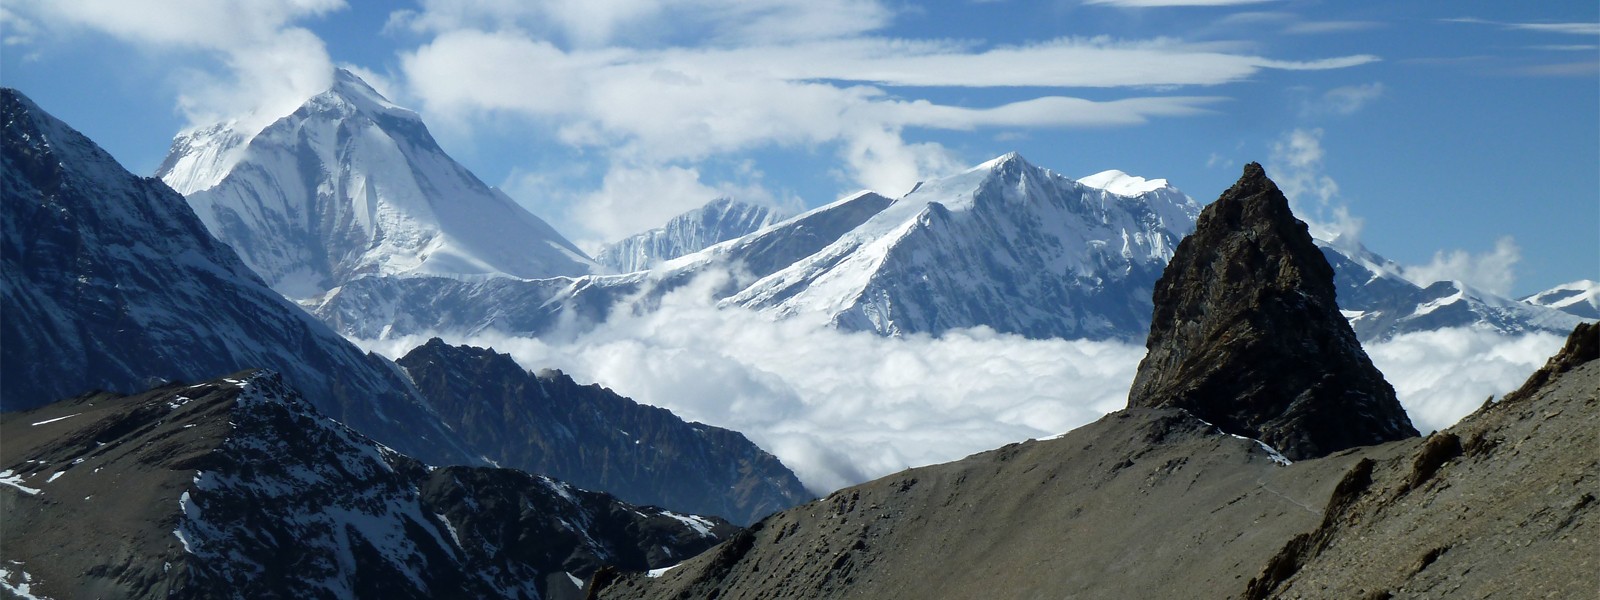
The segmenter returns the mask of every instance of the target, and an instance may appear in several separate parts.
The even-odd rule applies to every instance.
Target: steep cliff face
[[[792,471],[737,432],[683,420],[664,409],[639,404],[598,385],[582,385],[559,371],[528,373],[508,356],[490,350],[449,345],[436,338],[408,353],[398,361],[449,427],[463,436],[467,443],[496,457],[497,464],[553,476],[584,488],[605,490],[629,502],[655,505],[692,513],[717,515],[739,523],[748,523],[811,498]]]
[[[556,598],[577,596],[584,580],[604,565],[640,570],[668,566],[699,552],[738,530],[720,520],[631,505],[545,477],[504,469],[473,467],[431,468],[322,416],[273,372],[246,371],[192,385],[173,385],[130,396],[102,393],[66,400],[33,411],[0,415],[0,504],[5,543],[0,549],[0,580],[14,591],[24,581],[40,597],[214,598],[225,597]]]
[[[1335,301],[1334,273],[1304,225],[1291,214],[1287,200],[1258,164],[1251,163],[1239,181],[1200,214],[1195,233],[1181,242],[1153,292],[1155,308],[1145,357],[1130,391],[1129,407],[1179,407],[1231,433],[1258,439],[1296,460],[1321,456],[1351,447],[1417,436],[1392,388],[1368,359]]]

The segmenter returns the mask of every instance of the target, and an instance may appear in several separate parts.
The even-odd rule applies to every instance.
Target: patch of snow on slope
[[[0,588],[14,595],[21,600],[52,600],[48,597],[36,595],[32,592],[31,587],[34,583],[32,575],[21,569],[23,563],[13,560],[6,561],[8,566],[0,566]]]
[[[36,426],[43,425],[59,421],[73,417],[77,416],[82,413],[75,413],[66,416],[49,419],[42,421],[31,423],[30,426]]]
[[[8,485],[30,495],[38,495],[42,493],[42,490],[26,487],[22,476],[13,472],[14,471],[8,469],[0,472],[0,484]]]
[[[690,527],[703,537],[711,538],[716,536],[712,532],[713,525],[710,521],[698,516],[681,514],[669,511],[662,511],[661,514],[668,517],[681,522]]]

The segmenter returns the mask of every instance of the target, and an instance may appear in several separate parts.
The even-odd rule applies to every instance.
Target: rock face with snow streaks
[[[1389,385],[1367,357],[1335,301],[1334,273],[1303,224],[1290,213],[1288,202],[1258,164],[1251,163],[1237,183],[1201,213],[1195,232],[1180,244],[1154,292],[1155,311],[1147,344],[1149,352],[1141,363],[1129,396],[1129,406],[1182,408],[1228,432],[1258,439],[1296,460],[1417,435]]]
[[[0,554],[9,571],[29,574],[33,593],[50,597],[208,598],[227,597],[541,598],[579,597],[582,584],[601,565],[643,569],[667,566],[695,554],[738,530],[720,520],[631,505],[557,481],[512,470],[477,467],[432,468],[376,443],[321,415],[273,372],[245,371],[193,385],[172,385],[129,396],[99,393],[62,401],[34,411],[1,415],[0,481],[0,522],[8,538]]]
[[[496,457],[499,464],[549,475],[587,489],[601,489],[627,501],[723,517],[743,525],[811,498],[792,471],[739,433],[698,423],[687,423],[665,409],[639,404],[598,385],[581,385],[559,371],[527,372],[507,355],[467,346],[451,346],[436,338],[404,355],[398,362],[449,427],[462,435],[467,444]]]

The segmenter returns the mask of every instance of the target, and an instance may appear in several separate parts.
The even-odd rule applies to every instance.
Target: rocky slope
[[[1154,310],[1147,348],[1129,394],[1129,407],[1184,409],[1230,433],[1258,439],[1294,460],[1317,457],[1355,446],[1370,445],[1417,435],[1392,389],[1364,352],[1335,301],[1334,272],[1310,237],[1307,226],[1291,214],[1287,200],[1258,164],[1251,163],[1237,182],[1201,213],[1194,233],[1182,241],[1154,290]]]
[[[312,298],[344,282],[364,276],[422,274],[479,279],[494,276],[537,278],[588,274],[595,266],[583,253],[543,221],[479,179],[444,153],[415,113],[391,103],[354,74],[340,68],[330,89],[259,132],[237,131],[225,124],[179,136],[157,175],[184,196],[214,236],[228,244],[274,289],[291,298]]]
[[[91,394],[28,412],[0,414],[0,431],[6,442],[0,453],[0,522],[7,538],[0,555],[9,588],[27,582],[29,592],[40,597],[213,598],[222,597],[575,598],[585,578],[604,565],[647,570],[672,564],[737,531],[722,521],[627,504],[553,480],[506,469],[427,466],[376,443],[323,416],[271,372],[247,371],[194,385],[171,385],[135,395]]]
[[[730,198],[719,198],[701,207],[673,217],[664,226],[640,233],[606,245],[594,257],[596,262],[616,273],[629,273],[650,269],[665,261],[696,252],[719,243],[744,236],[786,219],[791,215],[770,206],[737,201]]]
[[[584,488],[604,490],[626,501],[724,517],[745,524],[812,498],[789,469],[737,432],[682,420],[665,409],[642,405],[598,385],[581,385],[559,371],[528,373],[508,356],[489,350],[449,345],[435,338],[397,361],[438,412],[443,422],[462,436],[467,444],[495,456],[498,464],[552,476]]]
[[[599,598],[956,598],[1123,597],[1268,598],[1583,597],[1591,592],[1600,549],[1590,543],[1600,522],[1594,491],[1599,470],[1592,433],[1599,425],[1600,327],[1575,330],[1566,351],[1515,393],[1429,438],[1408,437],[1293,462],[1259,441],[1224,431],[1187,409],[1136,405],[1054,439],[1015,444],[956,462],[908,470],[772,516],[707,552],[663,574],[602,570],[590,594]],[[1331,275],[1302,230],[1277,217],[1272,228],[1251,230],[1278,237],[1250,250],[1205,222],[1168,274],[1196,289],[1172,290],[1158,298],[1158,312],[1207,290],[1230,284],[1247,293],[1222,300],[1240,302],[1277,317],[1285,299],[1272,290],[1280,283],[1331,289]],[[1272,210],[1270,183],[1250,172],[1230,194],[1255,203],[1210,212],[1214,222],[1250,223],[1245,214]],[[1210,261],[1184,259],[1186,255],[1224,256],[1228,246],[1259,254],[1235,272],[1200,281],[1175,275]],[[1282,348],[1330,334],[1297,327],[1261,328]],[[1198,349],[1215,352],[1255,344],[1246,336],[1220,334]],[[1387,419],[1356,418],[1349,425],[1389,431]],[[1339,394],[1308,394],[1305,402],[1343,402]],[[1275,372],[1297,386],[1309,383],[1287,367]],[[1332,297],[1322,288],[1304,304]],[[1262,389],[1283,387],[1283,382],[1263,381]]]

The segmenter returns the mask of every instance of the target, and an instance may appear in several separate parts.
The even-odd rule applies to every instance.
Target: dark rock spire
[[[1153,321],[1147,344],[1149,353],[1141,363],[1130,393],[1129,406],[1182,408],[1230,433],[1260,439],[1292,459],[1314,458],[1355,446],[1379,443],[1417,435],[1393,390],[1370,361],[1335,302],[1334,273],[1302,224],[1290,211],[1287,200],[1258,163],[1250,163],[1237,183],[1201,213],[1194,233],[1182,241],[1155,288]]]

